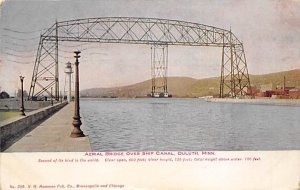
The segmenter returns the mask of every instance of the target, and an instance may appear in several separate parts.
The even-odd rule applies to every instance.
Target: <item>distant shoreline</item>
[[[242,99],[218,98],[192,98],[188,97],[184,98],[173,97],[171,98],[152,98],[155,99],[196,99],[208,102],[235,103],[255,104],[258,105],[272,105],[291,106],[300,106],[300,99]],[[118,100],[123,100],[142,99],[153,99],[150,97],[146,97],[128,98],[124,97],[112,98],[106,97],[108,98],[98,97],[81,97],[81,99],[101,99],[106,100],[104,99],[111,100],[115,99]]]
[[[208,99],[204,99],[208,102],[216,102],[233,103],[241,103],[259,105],[268,105],[285,106],[295,106],[300,107],[300,99],[235,99],[223,98],[225,99],[217,98],[212,98]]]

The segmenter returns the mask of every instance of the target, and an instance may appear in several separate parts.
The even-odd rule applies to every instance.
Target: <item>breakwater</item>
[[[15,142],[16,139],[21,136],[24,135],[35,127],[35,124],[45,119],[53,114],[57,111],[64,107],[67,103],[68,102],[62,102],[64,103],[60,103],[53,105],[55,106],[50,106],[37,110],[27,113],[27,115],[23,117],[23,116],[13,118],[0,122],[0,131],[1,147],[1,151],[5,150],[8,147]]]

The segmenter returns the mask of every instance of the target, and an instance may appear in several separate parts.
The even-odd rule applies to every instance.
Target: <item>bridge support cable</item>
[[[29,94],[29,99],[42,99],[51,95],[50,90],[52,86],[55,91],[54,96],[58,101],[59,95],[59,65],[58,58],[62,56],[58,54],[64,52],[59,48],[60,42],[101,43],[147,44],[152,46],[152,52],[151,58],[154,62],[151,61],[152,85],[151,93],[168,93],[167,85],[168,51],[168,46],[172,45],[191,46],[201,46],[222,47],[222,57],[220,87],[220,98],[228,97],[235,98],[251,94],[251,87],[243,44],[238,39],[231,31],[211,26],[183,21],[149,18],[119,17],[101,17],[99,18],[90,18],[56,22],[41,35],[37,51]],[[159,51],[164,61],[159,61],[159,56],[153,57]]]
[[[160,45],[156,44],[151,47],[151,67],[152,87],[151,96],[154,97],[168,97],[167,79],[168,61],[168,46],[166,45]]]

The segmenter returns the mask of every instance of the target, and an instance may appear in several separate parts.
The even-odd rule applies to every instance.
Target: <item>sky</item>
[[[90,1],[84,0],[26,1],[2,1],[0,13],[0,88],[12,94],[19,88],[19,75],[25,76],[25,90],[29,91],[35,57],[40,35],[44,29],[51,27],[57,21],[94,17],[150,17],[194,22],[231,30],[243,42],[250,74],[261,74],[296,69],[300,69],[300,0],[190,0],[186,1],[176,0],[97,0]],[[80,60],[80,89],[103,87],[111,87],[131,84],[143,81],[151,78],[150,64],[151,46],[143,45],[111,44],[94,44],[88,45],[88,49],[82,52],[82,56]],[[219,76],[221,61],[221,48],[169,46],[169,64],[168,75],[191,77],[198,79]],[[65,77],[64,72],[64,63],[68,61],[75,62],[71,54],[60,60],[60,89],[64,88]],[[83,50],[87,47],[79,44],[76,49]]]

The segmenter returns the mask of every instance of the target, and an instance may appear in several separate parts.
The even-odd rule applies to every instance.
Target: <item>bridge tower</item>
[[[248,73],[247,64],[243,44],[241,43],[235,43],[233,38],[233,34],[230,29],[228,35],[223,34],[222,60],[221,68],[220,87],[220,98],[230,97],[235,98],[241,97],[247,95],[248,91],[250,91],[249,95],[252,95],[252,89],[251,91],[250,81]],[[226,37],[228,40],[228,46],[225,42]]]
[[[151,69],[152,85],[151,96],[154,97],[168,97],[167,80],[168,59],[168,46],[163,44],[154,44],[151,48]]]
[[[52,92],[51,94],[50,89],[54,87],[54,96],[57,101],[59,100],[59,72],[58,49],[58,24],[57,21],[54,25],[54,31],[53,39],[49,40],[49,36],[41,35],[39,43],[35,62],[33,72],[29,93],[28,100],[38,100],[45,99],[45,97],[52,97]]]

